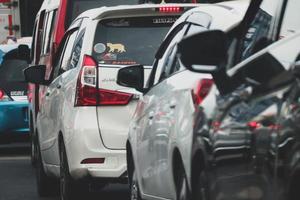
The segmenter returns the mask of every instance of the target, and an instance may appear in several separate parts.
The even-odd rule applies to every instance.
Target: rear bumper
[[[75,179],[81,179],[88,178],[97,179],[99,178],[103,180],[105,179],[113,181],[117,181],[121,179],[126,173],[127,169],[126,158],[126,150],[117,150],[107,149],[104,145],[101,138],[99,131],[98,123],[96,115],[96,108],[77,108],[78,112],[74,115],[75,117],[73,129],[64,131],[64,137],[68,160],[69,168],[71,176]],[[105,159],[103,163],[84,164],[82,161],[90,158],[100,158]],[[71,136],[68,139],[67,135]],[[120,141],[124,138],[119,138]]]
[[[28,103],[26,102],[22,102],[13,101],[9,102],[1,102],[0,105],[0,136],[3,137],[8,137],[12,136],[12,137],[28,135],[29,131],[28,120]]]

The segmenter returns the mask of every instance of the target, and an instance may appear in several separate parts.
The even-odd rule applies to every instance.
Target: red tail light
[[[213,80],[211,79],[201,79],[198,83],[197,81],[196,87],[193,89],[192,94],[193,100],[196,105],[202,104],[201,103],[208,94],[213,84]]]
[[[247,124],[247,125],[251,131],[253,131],[259,128],[261,125],[260,123],[255,121],[252,121]]]
[[[182,12],[182,8],[181,7],[173,6],[164,6],[159,8],[159,12],[164,13],[177,13]]]
[[[3,91],[5,90],[0,89],[0,102],[14,101]]]
[[[104,89],[99,88],[97,84],[98,78],[98,69],[97,62],[90,56],[85,55],[84,57],[82,69],[81,69],[77,83],[77,91],[75,103],[75,106],[86,106],[109,105],[127,105],[130,101],[133,96],[133,94],[115,91]]]
[[[4,95],[5,95],[4,91],[0,89],[0,100],[3,99]]]

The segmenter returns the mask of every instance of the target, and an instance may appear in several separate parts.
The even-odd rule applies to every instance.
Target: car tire
[[[32,166],[35,166],[36,165],[37,157],[37,152],[36,139],[34,134],[33,125],[32,118],[30,118],[30,122],[29,126],[30,134],[31,150],[31,162]]]
[[[188,200],[189,198],[189,192],[187,178],[185,172],[185,171],[182,165],[179,165],[178,171],[177,171],[176,186],[176,199],[179,200]]]
[[[208,200],[207,187],[207,180],[204,174],[204,172],[201,172],[197,177],[196,183],[195,184],[193,194],[194,192],[193,196],[193,200]]]
[[[81,183],[77,182],[74,181],[70,174],[69,169],[68,161],[66,152],[65,147],[63,143],[61,143],[60,146],[60,199],[63,200],[70,200],[83,199],[80,197],[87,197],[89,191],[88,190],[88,184]]]
[[[31,162],[32,166],[36,167],[34,166],[36,166],[37,158],[37,147],[35,138],[32,132],[31,133],[31,140],[30,138],[31,142]]]
[[[58,186],[57,182],[53,179],[49,177],[48,177],[44,170],[44,166],[42,161],[41,152],[39,147],[37,144],[37,151],[36,169],[37,187],[38,193],[40,197],[46,197],[56,195],[56,194],[58,190]]]
[[[130,181],[130,196],[131,200],[142,200],[140,193],[138,181],[136,171],[137,170],[133,169],[133,173]]]

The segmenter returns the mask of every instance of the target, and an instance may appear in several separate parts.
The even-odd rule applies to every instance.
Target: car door
[[[159,106],[161,106],[159,102],[164,94],[162,93],[166,90],[163,89],[164,85],[159,84],[152,86],[152,87],[143,97],[143,98],[139,104],[144,104],[143,112],[143,116],[142,114],[137,121],[137,126],[140,130],[139,134],[137,138],[137,162],[139,163],[137,166],[138,173],[140,173],[143,194],[144,193],[147,195],[157,196],[161,191],[167,189],[162,187],[157,182],[157,177],[159,170],[157,164],[157,155],[159,151],[155,142],[157,123],[156,117],[159,117],[160,113]],[[159,79],[160,74],[163,66],[165,62],[165,59],[160,59],[155,62],[156,64],[153,68],[151,73],[154,79]],[[183,35],[185,29],[177,29],[172,36],[172,38],[176,36],[179,40]]]
[[[200,25],[191,23],[187,23],[183,35],[180,34],[175,36],[170,43],[162,59],[162,69],[157,84],[153,89],[158,99],[154,105],[156,110],[153,121],[153,126],[152,130],[154,135],[153,139],[154,149],[154,153],[156,156],[156,162],[155,167],[157,170],[155,176],[157,184],[163,185],[164,189],[156,193],[161,197],[171,199],[176,198],[175,186],[173,181],[174,173],[174,164],[173,162],[174,148],[180,149],[180,155],[184,156],[183,160],[188,157],[190,149],[185,147],[191,146],[192,139],[188,133],[192,133],[192,120],[188,121],[194,113],[195,108],[191,100],[191,93],[195,85],[203,78],[210,78],[210,75],[193,73],[186,70],[178,58],[177,44],[181,39],[183,37],[207,30],[206,28]],[[197,18],[198,13],[194,13],[190,16]],[[158,90],[161,95],[157,95]]]
[[[73,29],[68,32],[65,37],[65,41],[62,45],[61,55],[57,59],[57,63],[55,63],[55,69],[54,69],[52,82],[51,82],[46,91],[43,102],[41,106],[38,118],[40,126],[39,130],[40,136],[41,146],[42,150],[49,149],[54,145],[58,135],[61,123],[60,118],[63,107],[62,100],[63,102],[63,95],[61,90],[63,83],[64,73],[70,69],[70,61],[74,44],[78,31],[77,29]],[[44,157],[45,162],[53,164],[58,164],[59,161],[52,155],[53,151],[47,151],[47,153]]]

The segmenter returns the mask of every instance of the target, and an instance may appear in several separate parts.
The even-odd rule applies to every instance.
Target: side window
[[[72,53],[73,48],[74,44],[78,31],[78,30],[74,32],[69,36],[66,46],[65,47],[65,48],[62,59],[60,65],[60,69],[61,73],[62,73],[69,70],[70,69],[70,65]]]
[[[165,57],[164,55],[165,60],[165,64],[164,62],[163,67],[159,80],[160,81],[161,81],[170,76],[181,69],[183,69],[180,64],[177,55],[177,44],[183,36],[183,35],[191,35],[198,33],[207,29],[199,25],[193,24],[189,24],[189,26],[186,34],[185,33],[185,31],[181,31],[175,36],[170,44],[168,49],[167,49]]]
[[[69,33],[69,36],[65,39],[63,46],[58,50],[57,55],[59,55],[61,56],[57,58],[55,64],[55,68],[53,77],[54,79],[61,74],[69,70],[69,66],[72,53],[72,51],[74,44],[78,31],[77,29],[76,31]]]
[[[33,60],[34,64],[38,64],[40,59],[41,54],[41,50],[43,41],[42,42],[44,31],[45,15],[45,11],[42,11],[39,16],[38,21],[38,26],[35,41],[32,41],[36,43],[35,44],[34,48],[31,50],[34,50],[33,54],[34,56]]]
[[[44,34],[43,41],[42,54],[44,55],[49,53],[50,51],[51,40],[55,22],[56,11],[55,10],[50,12],[47,15],[45,22]]]
[[[236,63],[237,63],[247,58],[252,55],[266,46],[266,41],[269,39],[273,39],[273,34],[272,32],[277,19],[276,16],[281,0],[263,0],[261,4],[260,8],[250,26],[247,33],[242,39],[241,49],[242,49],[241,53],[238,57],[236,61]]]
[[[164,54],[161,59],[160,59],[158,64],[158,68],[161,67],[161,69],[159,72],[158,70],[159,76],[158,82],[160,82],[167,78],[172,74],[175,72],[171,70],[174,62],[177,51],[177,44],[182,38],[185,32],[185,29],[183,28],[173,37],[171,42],[169,44]]]
[[[298,0],[289,0],[287,4],[286,10],[285,10],[282,24],[280,32],[280,36],[282,37],[286,37],[300,29],[300,14],[299,10],[300,6],[300,1]]]
[[[70,60],[69,69],[72,69],[76,67],[78,63],[81,53],[82,47],[83,42],[84,34],[81,34],[77,40],[74,47],[72,54],[72,56]]]
[[[38,22],[36,21],[34,25],[33,36],[31,46],[31,51],[30,60],[31,62],[35,60],[35,53],[36,55],[35,49],[37,38],[38,33],[37,35],[38,27]]]

